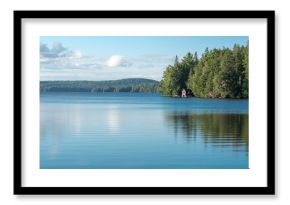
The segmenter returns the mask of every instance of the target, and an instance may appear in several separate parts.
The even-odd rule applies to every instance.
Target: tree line
[[[186,89],[188,95],[204,98],[248,98],[248,55],[249,45],[242,46],[235,44],[232,49],[228,48],[216,49],[209,50],[207,47],[199,59],[196,52],[193,54],[189,52],[180,60],[176,57],[174,64],[167,66],[163,74],[163,77],[160,83],[160,91],[163,96],[180,96],[183,89]]]
[[[159,92],[159,82],[154,80],[139,78],[132,78],[128,79],[115,80],[99,81],[40,81],[40,91],[43,92]]]

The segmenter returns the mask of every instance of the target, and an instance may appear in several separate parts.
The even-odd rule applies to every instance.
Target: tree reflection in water
[[[214,146],[229,146],[233,147],[236,152],[241,148],[244,150],[248,151],[248,114],[246,113],[197,113],[181,111],[172,111],[165,113],[166,122],[169,124],[169,127],[174,128],[175,137],[182,136],[186,142],[193,142],[200,138],[207,144],[210,144]]]

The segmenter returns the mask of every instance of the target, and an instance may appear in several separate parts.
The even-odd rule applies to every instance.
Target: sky
[[[180,60],[188,52],[192,53],[197,52],[199,58],[206,48],[212,49],[217,48],[232,48],[234,44],[246,45],[248,41],[248,36],[40,36],[40,81],[55,80],[91,80],[95,81],[108,80],[113,80],[129,78],[144,78],[156,80],[161,80],[164,71],[168,65],[173,64],[176,54]]]

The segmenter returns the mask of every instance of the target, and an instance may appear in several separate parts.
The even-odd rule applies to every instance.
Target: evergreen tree
[[[209,50],[207,47],[199,60],[196,51],[194,55],[187,53],[179,63],[177,55],[173,66],[169,65],[165,71],[160,86],[160,91],[162,95],[167,95],[171,96],[176,95],[181,95],[181,91],[183,88],[192,90],[194,95],[198,97],[211,98],[248,98],[248,44],[246,47],[235,44],[232,50],[227,48]]]

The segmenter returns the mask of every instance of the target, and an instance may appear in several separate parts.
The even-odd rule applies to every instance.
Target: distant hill
[[[40,91],[43,92],[159,92],[159,82],[154,80],[141,78],[130,78],[126,79],[117,80],[99,81],[40,81]]]

